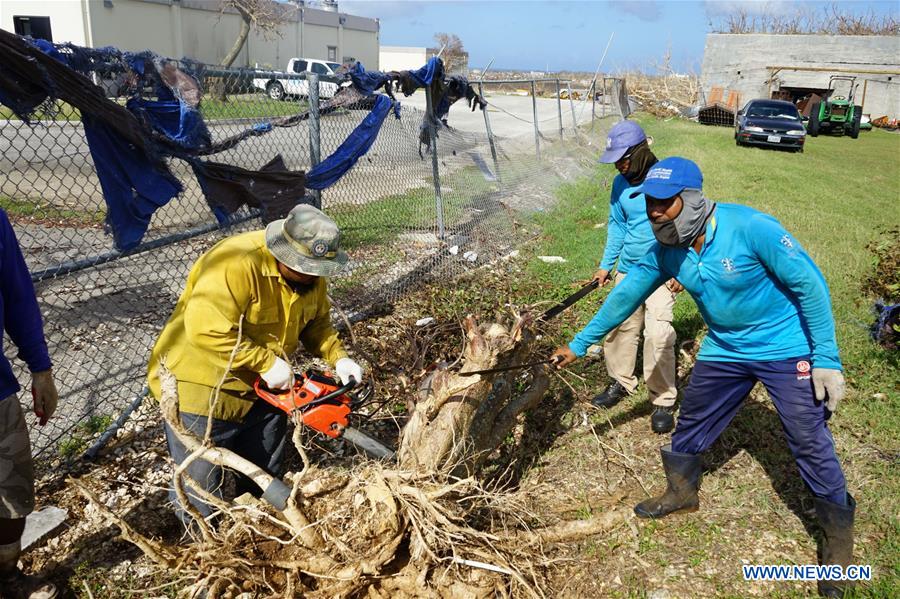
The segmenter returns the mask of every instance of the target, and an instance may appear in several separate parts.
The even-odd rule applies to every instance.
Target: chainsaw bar
[[[372,457],[380,459],[394,460],[396,456],[394,451],[372,437],[352,427],[344,428],[341,437],[346,440]]]

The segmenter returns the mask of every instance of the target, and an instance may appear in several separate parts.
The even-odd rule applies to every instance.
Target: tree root
[[[303,460],[303,471],[288,476],[290,495],[280,512],[263,501],[235,503],[197,491],[222,513],[201,537],[180,547],[165,547],[145,537],[105,507],[80,481],[73,481],[81,493],[123,531],[122,535],[162,568],[195,577],[196,582],[183,596],[231,597],[244,592],[259,596],[352,597],[432,597],[439,598],[531,596],[543,597],[540,570],[544,545],[569,542],[609,530],[630,517],[630,511],[619,507],[587,520],[528,530],[527,514],[503,492],[484,488],[479,477],[481,465],[511,434],[524,412],[538,405],[548,389],[549,380],[543,366],[527,371],[510,371],[494,375],[465,377],[445,369],[436,371],[420,396],[403,431],[396,466],[367,461],[349,469],[322,469],[310,464],[298,434],[293,440]],[[469,371],[530,361],[534,341],[530,317],[521,314],[509,328],[496,323],[479,326],[472,316],[465,320],[466,342],[462,370]],[[166,422],[194,459],[200,459],[245,474],[263,490],[283,483],[242,457],[190,434],[180,422],[175,378],[161,367],[161,408]]]

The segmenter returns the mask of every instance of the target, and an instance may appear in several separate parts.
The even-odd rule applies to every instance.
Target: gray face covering
[[[683,205],[682,210],[673,220],[657,223],[650,221],[655,237],[662,245],[683,248],[690,246],[697,237],[703,233],[706,223],[716,204],[711,202],[703,195],[701,190],[685,188],[680,194]]]

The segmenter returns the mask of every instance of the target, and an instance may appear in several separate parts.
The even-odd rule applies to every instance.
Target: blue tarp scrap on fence
[[[186,103],[169,95],[171,99],[149,100],[135,97],[128,100],[125,106],[139,118],[144,117],[154,129],[179,146],[187,150],[196,150],[211,145],[210,134],[200,112]]]
[[[386,116],[390,111],[393,103],[387,96],[379,95],[372,110],[337,149],[337,150],[307,173],[307,188],[319,190],[325,189],[333,184],[355,165],[359,158],[367,153],[377,137]]]
[[[130,145],[103,123],[85,114],[83,120],[85,134],[107,206],[106,225],[113,235],[116,248],[124,252],[138,245],[146,231],[153,213],[182,191],[182,184],[169,172],[160,170],[140,151]]]
[[[210,134],[196,105],[200,99],[188,101],[181,97],[181,85],[192,84],[189,91],[198,91],[196,79],[189,76],[189,81],[168,80],[159,72],[150,74],[148,60],[159,70],[162,59],[151,52],[124,53],[114,48],[90,49],[72,45],[28,40],[31,45],[75,71],[85,74],[92,71],[114,72],[127,64],[145,83],[156,82],[158,99],[154,101],[133,97],[127,104],[128,111],[140,116],[154,129],[174,144],[171,148],[154,142],[144,130],[139,133],[139,139],[129,139],[102,117],[82,112],[85,134],[107,206],[107,226],[112,232],[117,250],[128,250],[140,244],[154,212],[180,193],[184,188],[159,157],[167,155],[189,160],[191,156],[204,155],[203,148],[210,146]],[[356,88],[375,98],[374,107],[336,151],[308,173],[308,189],[324,189],[334,184],[355,165],[359,158],[368,152],[378,135],[385,118],[392,108],[399,120],[399,103],[386,96],[374,94],[374,89],[388,81],[388,75],[376,71],[368,73],[360,63],[354,71]],[[53,93],[54,81],[45,75],[44,81],[16,97],[0,97],[0,101],[23,113],[30,114],[39,103]],[[434,57],[424,66],[411,74],[414,81],[426,86],[442,72],[442,62]],[[240,140],[272,130],[272,123],[262,123],[240,135]],[[145,138],[147,147],[139,147]]]
[[[352,83],[356,90],[368,96],[374,95],[375,90],[383,86],[390,78],[389,74],[379,71],[366,71],[361,62],[356,62],[348,72]],[[400,110],[401,106],[399,101],[394,100],[393,107],[396,118],[400,118],[401,114]]]
[[[366,95],[372,95],[374,91],[382,86],[391,78],[386,74],[380,71],[367,71],[361,62],[356,62],[348,73],[355,88],[362,93]]]
[[[431,57],[424,66],[414,71],[409,71],[410,76],[418,83],[420,87],[430,85],[435,76],[443,76],[443,62],[437,57]]]

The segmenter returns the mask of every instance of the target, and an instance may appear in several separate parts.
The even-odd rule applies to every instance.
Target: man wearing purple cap
[[[820,271],[795,238],[774,218],[746,206],[711,202],[702,194],[702,175],[696,163],[673,156],[654,165],[637,191],[645,194],[650,223],[658,243],[630,272],[624,282],[616,287],[590,323],[570,343],[553,352],[559,368],[568,365],[622,321],[662,283],[675,276],[695,300],[708,329],[681,406],[678,422],[670,443],[660,449],[668,486],[662,495],[640,502],[634,509],[639,517],[660,518],[674,512],[698,510],[702,455],[728,426],[754,385],[761,382],[773,400],[801,476],[813,494],[816,511],[824,532],[822,564],[840,566],[840,577],[829,569],[831,579],[818,581],[820,594],[840,598],[850,583],[841,579],[852,559],[855,502],[848,490],[827,422],[845,392],[828,287]]]
[[[668,433],[674,428],[674,406],[677,396],[675,346],[676,334],[672,324],[675,295],[682,287],[673,279],[655,290],[628,318],[606,336],[603,347],[607,371],[613,382],[591,401],[594,406],[605,408],[612,407],[626,396],[634,392],[638,384],[635,369],[641,333],[643,328],[643,374],[651,401],[655,408],[651,416],[651,428],[656,433]],[[602,286],[611,280],[610,271],[616,267],[615,284],[619,286],[627,274],[656,243],[646,210],[643,194],[630,195],[642,183],[648,171],[658,160],[650,149],[646,135],[639,125],[631,121],[623,121],[612,127],[607,138],[606,150],[599,161],[614,164],[619,174],[613,179],[605,251],[594,278]]]

